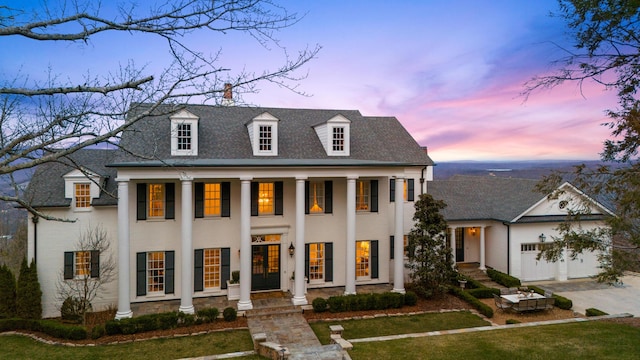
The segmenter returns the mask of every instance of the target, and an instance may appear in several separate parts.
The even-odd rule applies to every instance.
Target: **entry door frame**
[[[258,244],[252,244],[252,258],[251,291],[276,290],[281,290],[281,271],[282,267],[281,250],[281,243],[260,243]]]
[[[464,262],[464,255],[465,251],[464,240],[465,229],[464,227],[460,227],[455,229],[456,232],[455,237],[456,244],[455,253],[455,258],[456,262]]]

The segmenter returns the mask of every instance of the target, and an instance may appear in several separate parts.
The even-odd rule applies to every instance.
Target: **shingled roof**
[[[114,150],[94,149],[84,149],[74,153],[67,158],[63,158],[56,162],[46,163],[38,166],[27,188],[25,198],[33,207],[68,207],[71,203],[71,198],[65,198],[65,182],[63,176],[80,166],[90,172],[101,176],[105,181],[104,190],[98,199],[92,199],[92,206],[117,205],[116,195],[117,185],[115,181],[116,169],[105,166],[113,162],[118,151]]]
[[[545,197],[544,195],[534,191],[534,187],[538,180],[487,176],[472,176],[456,175],[447,180],[435,180],[428,184],[428,193],[438,200],[442,200],[448,205],[442,212],[445,219],[450,221],[471,220],[495,220],[509,222]]]
[[[121,145],[132,152],[152,160],[142,160],[126,153],[116,161],[115,166],[160,166],[164,164],[187,166],[233,166],[234,162],[228,160],[241,160],[242,167],[257,164],[263,166],[347,166],[370,165],[382,166],[433,165],[433,162],[395,117],[366,117],[354,110],[325,110],[193,105],[187,105],[183,108],[199,117],[198,131],[199,135],[198,156],[171,156],[170,135],[170,114],[175,113],[181,107],[168,105],[157,109],[162,115],[147,117],[137,122],[122,135]],[[254,156],[246,126],[248,122],[265,111],[278,119],[278,156]],[[342,115],[351,121],[350,133],[351,156],[328,156],[313,127],[338,115]],[[147,110],[149,105],[136,104],[128,116]]]

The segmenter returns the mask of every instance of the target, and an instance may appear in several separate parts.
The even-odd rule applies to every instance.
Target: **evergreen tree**
[[[37,273],[37,268],[34,260],[29,267],[25,258],[22,264],[17,284],[16,297],[16,311],[18,317],[28,319],[40,319],[42,315],[42,307],[41,300],[42,294],[39,283]]]
[[[435,200],[430,194],[423,194],[415,204],[414,226],[409,235],[409,261],[407,266],[411,271],[411,275],[416,291],[425,297],[438,296],[446,293],[451,280],[455,274],[453,268],[451,249],[446,245],[446,238],[447,224],[440,211],[447,206],[442,200]]]
[[[14,275],[6,265],[2,265],[0,268],[0,318],[11,318],[16,316],[16,283]]]

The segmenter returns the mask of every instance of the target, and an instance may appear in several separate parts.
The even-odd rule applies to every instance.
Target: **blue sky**
[[[293,57],[299,49],[318,44],[323,49],[300,73],[308,76],[298,84],[307,97],[267,83],[258,86],[259,93],[243,95],[244,102],[262,106],[280,107],[358,109],[365,115],[396,116],[421,145],[427,146],[434,161],[468,160],[596,159],[610,131],[600,124],[606,121],[604,110],[616,106],[614,95],[591,83],[581,89],[575,84],[567,84],[552,90],[534,93],[526,103],[520,95],[524,83],[535,75],[542,75],[551,70],[550,62],[565,55],[560,46],[571,46],[563,20],[548,15],[557,8],[556,0],[524,1],[347,1],[305,1],[284,0],[278,2],[289,11],[304,15],[299,23],[275,34]],[[132,59],[152,72],[166,64],[166,52],[162,41],[145,35],[106,34],[96,37],[90,44],[41,43],[15,38],[0,39],[0,46],[16,50],[0,59],[0,71],[5,78],[19,70],[35,79],[45,75],[49,67],[53,73],[73,76],[88,73],[96,75]],[[211,36],[198,32],[184,39],[208,54],[220,51],[220,63],[233,71],[274,69],[284,61],[283,53],[277,47],[263,48],[249,37],[241,34]],[[152,1],[137,1],[147,7]],[[62,2],[50,1],[55,7]]]

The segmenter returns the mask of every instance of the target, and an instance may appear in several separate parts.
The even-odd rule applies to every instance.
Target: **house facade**
[[[535,186],[538,180],[485,176],[467,176],[457,175],[447,180],[437,180],[430,183],[428,192],[436,199],[443,200],[448,206],[442,211],[449,226],[448,236],[456,264],[477,262],[482,270],[488,267],[507,273],[524,281],[556,280],[562,281],[574,278],[582,278],[596,275],[599,271],[598,253],[584,252],[573,259],[569,256],[571,249],[565,249],[561,261],[549,262],[543,259],[538,260],[537,256],[546,243],[554,241],[554,237],[559,237],[557,228],[567,217],[569,209],[574,209],[580,204],[589,203],[590,214],[583,216],[580,225],[584,231],[605,226],[603,221],[607,216],[615,216],[606,206],[590,198],[569,183],[562,184],[559,189],[560,196],[553,198],[535,191]]]
[[[146,115],[121,136],[121,150],[82,150],[63,162],[39,166],[27,192],[33,205],[49,217],[30,220],[28,257],[36,259],[43,292],[43,317],[58,316],[61,300],[56,297],[56,283],[100,274],[97,270],[107,254],[77,250],[77,241],[84,231],[100,225],[109,237],[111,253],[117,261],[117,280],[106,285],[99,298],[94,301],[94,308],[117,303],[117,318],[131,317],[131,303],[180,299],[179,311],[194,313],[193,298],[228,295],[228,281],[235,270],[240,272],[239,310],[252,309],[250,293],[260,291],[292,291],[294,305],[307,304],[304,287],[344,287],[347,294],[356,293],[358,285],[394,283],[394,291],[404,292],[404,267],[402,246],[395,247],[393,239],[403,239],[412,227],[413,203],[427,188],[427,181],[432,180],[432,160],[394,117],[364,117],[357,111],[289,109],[191,105],[153,109],[143,104],[133,106],[128,116]],[[70,219],[74,222],[61,222],[54,219]]]

